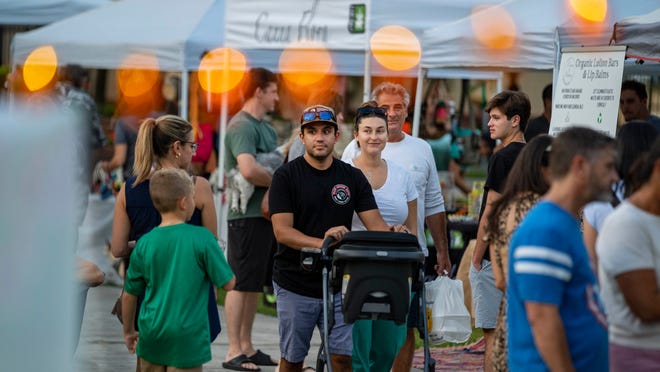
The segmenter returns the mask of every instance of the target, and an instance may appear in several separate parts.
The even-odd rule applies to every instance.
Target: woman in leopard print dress
[[[552,137],[545,135],[536,137],[525,146],[513,166],[500,199],[493,203],[493,212],[489,216],[487,228],[488,237],[490,241],[491,256],[494,260],[493,270],[497,287],[503,291],[505,291],[508,269],[508,247],[510,239],[518,225],[530,209],[534,206],[549,187],[548,156]],[[493,371],[507,371],[506,320],[506,291],[504,292],[496,325],[492,355]]]

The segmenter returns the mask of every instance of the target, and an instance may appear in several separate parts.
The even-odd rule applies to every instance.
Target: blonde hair
[[[171,145],[177,141],[185,142],[193,128],[189,122],[178,116],[172,115],[164,115],[155,119],[149,118],[142,121],[139,129],[135,147],[135,153],[133,171],[136,179],[132,186],[134,186],[142,182],[149,177],[154,163],[167,155]]]
[[[160,213],[165,213],[175,211],[179,200],[184,197],[192,197],[194,188],[193,182],[188,173],[181,169],[163,169],[155,172],[150,179],[149,188],[149,192],[155,207]]]

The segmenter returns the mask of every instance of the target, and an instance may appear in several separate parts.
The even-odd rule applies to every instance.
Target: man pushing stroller
[[[362,172],[332,156],[339,134],[335,113],[331,108],[316,105],[305,109],[301,117],[300,137],[305,147],[305,154],[279,168],[274,174],[269,193],[269,202],[273,228],[278,245],[274,263],[273,276],[278,312],[281,356],[279,371],[301,371],[304,360],[308,353],[314,328],[322,323],[322,278],[320,272],[304,272],[300,266],[300,249],[305,248],[321,248],[324,239],[331,237],[338,241],[349,231],[354,213],[358,215],[368,230],[381,231],[403,231],[401,226],[389,227],[379,213],[370,185]],[[352,326],[343,322],[340,293],[335,293],[334,324],[328,343],[332,368],[336,371],[351,371]]]

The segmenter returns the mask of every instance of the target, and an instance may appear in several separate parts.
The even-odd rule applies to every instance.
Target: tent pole
[[[561,58],[561,48],[559,34],[559,28],[556,26],[554,36],[554,46],[555,54],[553,72],[553,88],[552,97],[554,100],[554,94],[557,83],[558,74]]]
[[[416,86],[415,99],[413,119],[413,123],[412,134],[413,137],[419,137],[419,131],[421,116],[422,95],[423,85],[425,74],[425,70],[419,65],[417,77],[417,82]],[[431,109],[430,107],[426,109]]]
[[[180,116],[186,120],[189,120],[188,115],[189,85],[189,74],[188,70],[184,68],[181,73],[182,74],[181,79],[181,86],[180,109]]]
[[[363,102],[370,100],[371,82],[371,59],[370,38],[371,26],[370,28],[371,18],[370,12],[371,8],[371,1],[367,1],[366,11],[365,30],[365,52],[363,84]]]
[[[225,159],[225,140],[228,121],[228,93],[224,88],[221,97],[221,101],[219,143],[218,147],[219,151],[218,157],[217,182],[218,190],[220,190],[219,200],[216,200],[218,219],[218,236],[221,241],[227,242],[226,217],[224,201],[225,189],[224,179]],[[223,72],[223,80],[222,84],[225,85],[229,78],[230,59],[229,52],[224,53]]]
[[[224,197],[225,193],[224,186],[225,140],[226,132],[228,121],[228,99],[227,92],[222,92],[221,98],[220,132],[218,161],[217,178],[217,186],[220,193],[216,202],[217,207],[216,210],[218,214],[218,219],[217,219],[219,227],[218,236],[220,240],[226,242],[227,237],[225,212]]]
[[[15,94],[15,88],[12,83],[8,88],[8,111],[11,115],[14,111],[15,101],[16,98]],[[17,63],[13,62],[12,67],[10,71],[8,76],[11,76],[17,73]],[[12,42],[12,48],[13,46],[13,40]],[[12,56],[13,54],[13,49],[12,51]]]

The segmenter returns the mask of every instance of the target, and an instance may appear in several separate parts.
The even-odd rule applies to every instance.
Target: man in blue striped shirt
[[[612,139],[591,129],[574,127],[568,129],[557,136],[552,145],[549,165],[552,176],[551,188],[540,203],[530,211],[512,237],[509,253],[508,313],[507,326],[509,338],[509,367],[511,371],[608,371],[608,345],[606,320],[598,293],[597,282],[583,242],[578,219],[579,210],[588,202],[596,200],[609,200],[611,184],[617,180],[615,168],[615,152]]]

